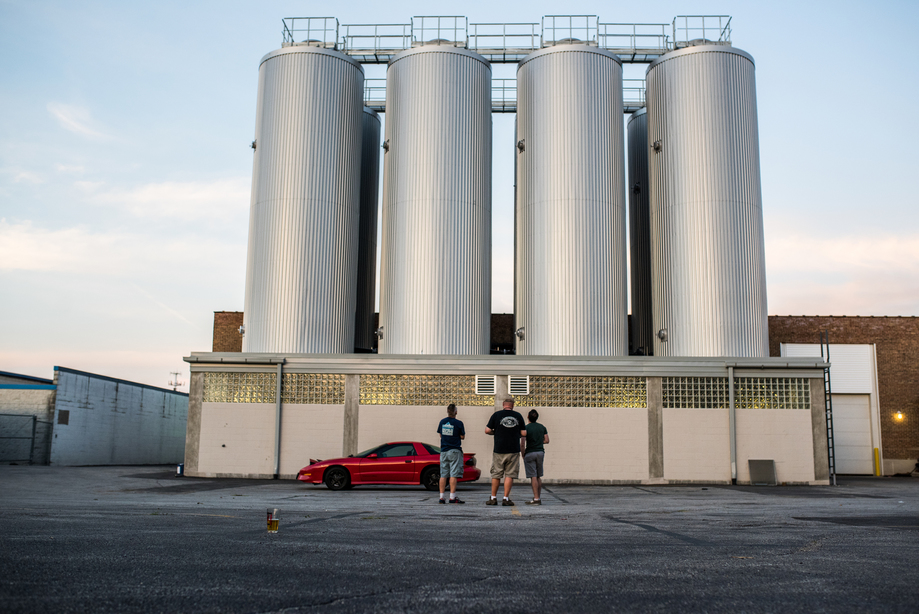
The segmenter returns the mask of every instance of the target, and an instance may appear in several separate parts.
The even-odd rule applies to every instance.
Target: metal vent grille
[[[529,375],[513,375],[509,376],[509,393],[513,396],[524,396],[530,394],[530,380]]]
[[[477,395],[496,395],[496,376],[492,375],[488,376],[484,375],[475,375],[475,387]]]

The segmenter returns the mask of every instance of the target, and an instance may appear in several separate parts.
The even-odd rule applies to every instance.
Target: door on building
[[[832,399],[836,468],[837,474],[874,474],[874,453],[872,445],[870,399],[869,395],[847,394],[839,394],[833,393]]]

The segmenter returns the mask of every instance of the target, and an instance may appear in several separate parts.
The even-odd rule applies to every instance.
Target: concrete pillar
[[[504,399],[510,396],[508,392],[508,376],[504,375],[496,375],[495,399],[494,401],[495,411],[503,410],[503,403]]]
[[[343,444],[342,453],[344,457],[358,452],[358,432],[360,397],[360,375],[355,374],[345,375],[344,394],[345,392],[344,407],[343,430]]]
[[[646,395],[648,411],[648,439],[649,481],[662,481],[664,477],[664,455],[662,405],[662,379],[658,377],[648,377],[646,381]]]
[[[188,404],[184,465],[186,475],[195,475],[198,469],[199,451],[201,431],[201,419],[205,373],[193,371],[190,375],[190,382]]]
[[[826,425],[824,379],[812,378],[810,382],[811,413],[814,460],[814,472],[816,481],[829,481],[828,444]]]

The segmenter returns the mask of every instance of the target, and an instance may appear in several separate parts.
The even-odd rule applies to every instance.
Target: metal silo
[[[518,328],[517,355],[580,355],[617,356],[628,354],[622,71],[620,59],[609,52],[582,44],[563,44],[536,51],[522,60],[518,67],[515,313]]]
[[[360,216],[358,236],[358,253],[357,284],[354,345],[356,349],[369,351],[374,345],[374,332],[373,317],[375,310],[377,229],[379,182],[380,132],[381,124],[378,114],[368,107],[364,107],[362,126],[361,178],[360,187]]]
[[[627,128],[627,141],[629,188],[629,239],[630,261],[631,329],[631,344],[633,352],[647,355],[653,353],[653,333],[651,297],[650,191],[648,173],[647,109],[643,108],[631,115]]]
[[[357,234],[359,203],[363,70],[358,63],[337,51],[306,45],[294,45],[267,54],[260,63],[246,286],[244,352],[346,353],[353,352],[357,259]]]
[[[753,58],[743,51],[722,45],[701,45],[670,52],[651,64],[647,72],[648,138],[650,148],[652,267],[655,356],[768,356],[768,329],[757,117]]]
[[[489,63],[476,53],[456,47],[432,44],[404,51],[394,57],[387,70],[382,227],[379,352],[389,354],[485,354],[489,353],[491,292],[491,71]]]

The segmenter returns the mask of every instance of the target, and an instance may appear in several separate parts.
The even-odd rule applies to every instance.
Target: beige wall
[[[234,476],[247,477],[272,477],[274,470],[275,409],[274,403],[202,403],[198,466],[195,475],[210,477]]]
[[[305,405],[283,404],[282,409],[282,418],[280,469],[281,477],[295,478],[300,469],[309,464],[309,459],[324,459],[342,456],[344,405]],[[271,443],[273,449],[274,435],[274,411],[272,406],[272,434]]]
[[[645,481],[649,478],[648,451],[648,421],[646,408],[536,408],[540,415],[539,422],[545,425],[549,433],[550,444],[546,446],[545,467],[545,478],[547,482],[556,481]],[[529,407],[523,413],[525,417]]]
[[[684,481],[731,482],[729,414],[727,409],[681,409],[663,408],[664,469],[664,479],[669,480]],[[806,436],[810,435],[810,425],[808,421]]]
[[[54,390],[14,389],[1,389],[0,394],[0,414],[34,415],[39,420],[52,421],[54,412],[52,402],[55,392]]]
[[[776,462],[776,475],[778,483],[804,483],[814,481],[814,449],[811,431],[811,416],[808,410],[750,409],[736,409],[737,455],[737,475],[738,483],[749,483],[750,479],[748,460],[771,459]]]
[[[551,443],[546,447],[545,474],[546,481],[640,481],[648,479],[648,449],[647,410],[643,408],[537,408],[540,414],[539,420],[549,431]],[[446,416],[445,408],[437,406],[374,406],[360,407],[358,442],[361,450],[390,441],[414,440],[439,445],[436,429],[439,420]],[[494,439],[483,431],[494,409],[490,407],[459,407],[457,416],[464,424],[467,434],[463,446],[464,452],[475,453],[484,480],[488,480]],[[518,408],[524,417],[531,408]],[[524,478],[524,471],[521,465],[518,478]]]

